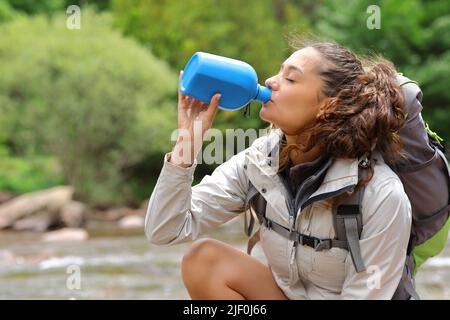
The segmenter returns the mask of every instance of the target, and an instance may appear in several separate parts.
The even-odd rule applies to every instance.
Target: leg
[[[276,299],[288,299],[277,285],[269,268],[255,258],[229,245],[217,240],[211,239],[200,239],[195,242],[183,258],[181,266],[183,281],[192,299],[259,299],[263,300]]]

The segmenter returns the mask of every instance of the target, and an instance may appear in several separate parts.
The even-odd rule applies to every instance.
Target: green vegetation
[[[166,63],[153,57],[150,52],[112,30],[107,16],[84,12],[83,29],[76,32],[64,28],[65,19],[61,17],[50,20],[42,16],[27,18],[19,18],[1,27],[0,50],[0,63],[3,67],[0,82],[1,134],[0,139],[10,151],[5,154],[16,157],[31,158],[45,155],[54,157],[60,165],[65,182],[74,185],[80,197],[94,204],[110,204],[133,200],[133,190],[129,189],[138,182],[133,177],[134,170],[152,156],[166,152],[169,138],[176,118],[176,109],[174,105],[174,91],[176,94],[176,78]],[[43,187],[46,180],[50,186],[56,180],[48,177],[24,182],[27,186],[7,185],[14,191],[19,192],[25,189],[37,189]],[[15,172],[1,170],[1,176]],[[11,162],[6,155],[1,161]],[[28,186],[31,181],[36,181],[35,186]],[[32,172],[31,168],[21,169],[26,172]],[[46,169],[40,175],[50,172]],[[21,167],[16,159],[16,166]]]
[[[360,53],[380,53],[394,62],[400,72],[418,81],[423,90],[424,117],[430,125],[445,141],[450,141],[450,92],[447,88],[450,78],[450,5],[449,1],[425,0],[398,1],[392,0],[374,1],[347,0],[344,6],[340,0],[250,0],[245,2],[234,0],[221,1],[197,0],[77,0],[1,0],[0,8],[0,189],[20,193],[44,188],[63,183],[75,185],[78,198],[98,206],[138,204],[149,195],[161,168],[163,155],[171,149],[170,133],[176,126],[177,75],[195,51],[205,51],[244,60],[255,67],[261,82],[278,71],[280,63],[290,54],[284,36],[292,31],[316,35],[326,39],[332,39]],[[257,116],[257,110],[253,107],[250,119],[245,119],[241,112],[218,112],[214,127],[224,130],[228,128],[259,128],[267,126]],[[66,7],[74,3],[81,7],[81,30],[67,30],[66,25]],[[381,10],[381,29],[367,29],[368,6],[376,4]],[[201,176],[214,168],[202,165],[195,174]]]

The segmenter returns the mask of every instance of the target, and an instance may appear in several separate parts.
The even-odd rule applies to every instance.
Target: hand
[[[200,121],[202,125],[202,134],[204,134],[211,126],[218,108],[220,96],[220,93],[215,94],[212,98],[209,104],[201,101],[192,97],[182,94],[180,88],[181,77],[184,71],[180,71],[179,77],[178,94],[178,128],[186,130],[193,133],[193,127],[195,121]]]
[[[178,89],[178,126],[179,132],[177,142],[173,151],[170,161],[176,164],[186,167],[191,165],[202,145],[205,133],[211,126],[218,108],[221,95],[220,93],[215,94],[212,98],[209,104],[183,94],[180,89],[181,77],[184,71],[180,71]]]

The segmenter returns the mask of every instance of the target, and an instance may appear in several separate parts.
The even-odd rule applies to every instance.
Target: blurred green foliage
[[[423,115],[432,128],[443,136],[446,141],[450,141],[450,91],[446,89],[450,81],[450,1],[430,0],[426,1],[414,0],[403,1],[389,0],[376,1],[370,0],[347,0],[343,10],[341,0],[326,0],[314,10],[313,28],[320,34],[351,48],[359,53],[366,54],[375,52],[383,54],[387,58],[394,62],[398,70],[407,76],[418,81],[423,92]],[[379,5],[381,15],[381,29],[368,30],[366,26],[366,20],[369,15],[365,10],[371,5]]]
[[[183,69],[189,58],[197,51],[204,51],[245,61],[252,65],[257,71],[261,83],[279,69],[279,65],[291,53],[283,36],[290,31],[306,32],[310,31],[308,19],[301,15],[301,8],[296,6],[292,1],[254,0],[243,2],[239,0],[216,1],[190,0],[183,1],[175,0],[112,0],[112,10],[116,25],[125,35],[134,37],[153,52],[158,57],[168,62],[174,69],[179,70]],[[257,112],[253,112],[253,116],[250,120],[243,118],[242,112],[218,112],[215,122],[215,127],[223,130],[227,128],[250,128],[261,127],[265,125],[257,116]],[[252,108],[256,109],[259,104],[252,103]]]
[[[394,62],[399,71],[419,82],[423,91],[424,117],[433,129],[450,142],[450,92],[447,88],[450,78],[450,1],[425,0],[365,0],[273,0],[194,0],[0,0],[0,190],[23,192],[63,183],[74,184],[79,197],[93,205],[136,204],[149,195],[159,173],[163,155],[171,149],[170,133],[176,126],[176,97],[177,75],[195,51],[205,51],[246,61],[256,68],[261,83],[277,71],[281,62],[291,53],[283,36],[292,31],[334,40],[361,54],[380,53]],[[214,126],[222,130],[230,128],[259,128],[267,126],[257,116],[259,110],[253,105],[250,119],[243,118],[242,112],[218,111]],[[71,4],[80,5],[82,30],[66,30],[66,7]],[[369,5],[378,5],[381,11],[381,29],[368,30]],[[196,172],[196,181],[214,168],[202,164]]]
[[[66,8],[71,5],[77,5],[81,7],[90,6],[97,9],[102,10],[109,8],[110,4],[110,0],[37,0],[7,0],[5,3],[18,12],[22,12],[26,14],[36,14],[40,13],[47,14],[61,13],[65,12]],[[1,1],[0,3],[0,9],[1,7]]]
[[[3,72],[0,80],[1,138],[13,154],[25,157],[48,154],[54,156],[59,161],[66,182],[74,185],[80,197],[97,206],[133,200],[132,183],[125,183],[133,176],[134,168],[154,154],[161,154],[166,151],[173,125],[176,121],[176,109],[174,105],[176,90],[176,78],[166,63],[153,57],[150,52],[112,30],[107,16],[83,12],[83,29],[75,31],[66,30],[64,17],[50,19],[40,16],[32,18],[19,18],[0,28],[0,63]]]
[[[64,182],[63,176],[60,170],[58,163],[54,157],[48,156],[38,156],[34,155],[29,157],[23,157],[11,156],[5,146],[0,145],[0,158],[2,159],[0,162],[0,190],[13,190],[19,193],[24,193],[59,185]]]
[[[131,35],[150,48],[155,55],[167,61],[176,69],[182,69],[191,55],[197,51],[205,50],[209,52],[248,61],[256,69],[261,77],[267,77],[279,67],[280,61],[285,58],[288,53],[287,47],[282,34],[295,26],[301,31],[308,30],[308,23],[306,19],[301,19],[299,12],[289,1],[281,1],[263,0],[243,2],[239,0],[217,1],[191,0],[182,1],[174,0],[113,0],[112,8],[117,26],[127,35]]]
[[[8,2],[6,2],[0,1],[0,23],[8,21],[12,19],[13,19],[16,14],[16,13],[12,7],[10,6]]]
[[[37,1],[23,0],[8,0],[7,3],[13,8],[18,11],[23,12],[27,14],[32,14],[36,13],[43,12],[47,13],[55,11],[60,10],[64,4],[64,0],[41,0]]]

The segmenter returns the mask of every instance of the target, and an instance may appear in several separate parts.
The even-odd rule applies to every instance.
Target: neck
[[[295,165],[301,163],[309,162],[313,161],[318,158],[321,154],[320,146],[316,144],[313,148],[306,152],[303,152],[299,150],[292,150],[289,155],[289,157],[294,166]],[[299,135],[291,135],[285,134],[287,144],[293,144],[297,143],[298,139],[302,139],[303,135],[297,136]],[[308,137],[306,135],[304,141],[307,141]]]

